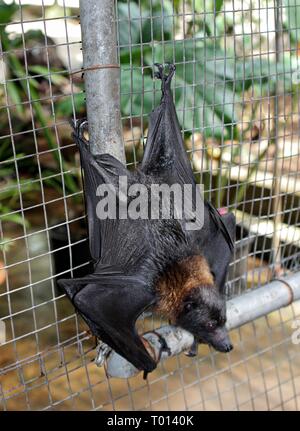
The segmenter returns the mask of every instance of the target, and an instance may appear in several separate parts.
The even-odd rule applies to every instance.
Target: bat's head
[[[204,286],[202,285],[191,290],[184,299],[179,313],[176,318],[176,324],[186,330],[193,334],[196,340],[202,343],[208,344],[212,346],[217,350],[221,352],[229,352],[233,348],[225,325],[226,321],[226,301],[215,285],[210,285]]]
[[[177,324],[192,333],[197,341],[211,345],[217,350],[223,352],[228,352],[233,349],[227,330],[225,326],[226,320],[226,308],[225,285],[228,268],[233,256],[233,251],[226,237],[221,230],[216,230],[209,243],[207,244],[203,253],[208,264],[209,270],[213,278],[213,283],[206,284],[202,284],[192,289],[183,299],[181,306],[180,312],[177,316]],[[222,216],[222,224],[233,241],[235,236],[235,228],[236,224],[234,215],[230,213]]]
[[[225,285],[228,268],[233,256],[233,249],[231,243],[235,236],[235,218],[233,214],[226,214],[222,219],[222,229],[212,229],[210,239],[203,247],[201,255],[191,256],[176,264],[159,285],[158,289],[160,297],[159,309],[166,314],[173,323],[192,333],[197,341],[211,345],[217,350],[223,352],[228,352],[233,349],[226,327],[226,308]],[[227,234],[223,234],[225,229]]]

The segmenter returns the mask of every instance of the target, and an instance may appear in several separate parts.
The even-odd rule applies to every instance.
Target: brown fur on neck
[[[175,263],[159,280],[157,286],[157,292],[159,296],[159,301],[156,310],[160,313],[164,315],[172,321],[176,318],[181,309],[184,298],[194,289],[203,286],[213,285],[214,281],[207,262],[203,256],[196,255]]]

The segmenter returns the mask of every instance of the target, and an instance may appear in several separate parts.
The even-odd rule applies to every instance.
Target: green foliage
[[[9,23],[11,20],[13,16],[18,9],[18,6],[15,4],[8,5],[2,0],[0,0],[0,24],[5,24]],[[0,32],[4,31],[5,27],[2,25],[0,27]]]
[[[24,63],[17,56],[14,50],[22,47],[22,39],[19,35],[9,39],[6,29],[6,25],[1,26],[1,39],[3,51],[6,51],[5,61],[9,75],[9,81],[6,83],[9,102],[14,105],[16,114],[20,120],[24,119],[28,105],[26,102],[30,101],[35,119],[40,127],[43,128],[43,133],[49,148],[54,151],[52,153],[57,166],[57,171],[66,171],[64,159],[59,154],[57,142],[48,126],[48,114],[46,113],[41,101],[40,90],[40,84],[37,79],[33,77],[28,79]],[[29,71],[36,75],[50,74],[50,78],[53,84],[60,85],[65,78],[57,74],[55,70],[49,70],[44,65],[29,66]],[[3,1],[0,0],[0,19],[4,24],[8,24],[18,7],[14,5],[9,6],[3,5]],[[78,191],[78,187],[74,179],[70,174],[65,177],[65,184],[68,192],[71,193]],[[34,31],[30,30],[23,36],[30,40],[39,40],[41,36],[44,37],[40,31]]]
[[[175,62],[177,66],[174,90],[179,119],[184,130],[198,130],[206,136],[213,136],[214,138],[231,137],[237,138],[238,132],[236,127],[243,94],[251,88],[260,96],[274,94],[279,81],[287,91],[291,88],[291,71],[296,68],[290,56],[284,57],[278,64],[267,55],[258,57],[237,57],[233,48],[229,45],[224,50],[223,41],[229,24],[220,13],[223,7],[223,1],[205,0],[205,15],[203,0],[186,3],[195,7],[196,14],[193,19],[193,26],[183,39],[173,40],[178,28],[180,18],[172,17],[174,13],[172,2],[166,1],[152,1],[153,7],[151,12],[149,2],[141,1],[141,10],[137,2],[119,2],[119,28],[120,52],[122,68],[121,77],[121,107],[123,116],[140,116],[142,111],[147,114],[154,108],[154,99],[153,90],[159,89],[150,76],[154,62]],[[251,40],[245,34],[243,44],[251,47]],[[152,22],[152,36],[149,40],[149,26]],[[176,7],[182,6],[182,2],[177,2]],[[133,46],[128,46],[131,39]]]
[[[119,39],[120,45],[129,47],[131,44],[148,43],[152,43],[152,41],[160,41],[170,37],[173,27],[173,20],[172,15],[173,11],[172,2],[168,0],[164,0],[164,2],[154,0],[150,2],[148,1],[141,2],[141,8],[139,7],[138,2],[118,2],[118,19],[120,20],[119,27]]]
[[[286,20],[285,24],[290,34],[292,41],[298,41],[300,38],[300,0],[284,0],[283,5],[284,3],[286,14]]]

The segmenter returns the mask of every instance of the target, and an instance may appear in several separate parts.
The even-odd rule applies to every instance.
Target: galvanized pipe
[[[83,59],[83,67],[87,107],[87,115],[89,131],[89,137],[91,152],[96,155],[106,153],[112,155],[125,164],[125,156],[122,131],[120,103],[120,72],[118,61],[117,44],[115,18],[115,2],[112,0],[80,0],[80,17],[82,37]]]
[[[292,302],[300,299],[300,271],[279,280],[275,280],[259,288],[243,294],[227,302],[227,328],[232,329],[236,328],[278,309],[290,305]],[[186,331],[180,328],[169,325],[143,335],[143,336],[151,346],[157,357],[161,346],[157,333],[164,338],[170,350],[169,354],[166,352],[162,352],[161,359],[173,356],[183,351],[187,351],[191,346],[193,342],[193,336]],[[111,377],[128,378],[135,375],[140,372],[129,362],[113,351],[111,351],[106,360],[105,364],[107,375]],[[101,347],[100,352],[97,365],[102,365],[104,357],[101,353]]]
[[[227,322],[228,329],[233,329],[267,314],[280,308],[290,305],[292,302],[300,299],[300,271],[284,278],[272,281],[272,282],[261,287],[241,295],[227,302]]]

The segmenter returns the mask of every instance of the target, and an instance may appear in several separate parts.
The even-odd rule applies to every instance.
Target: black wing
[[[104,154],[99,156],[95,156],[90,153],[88,141],[84,138],[83,133],[87,125],[86,120],[77,120],[73,125],[74,131],[72,135],[80,151],[81,166],[83,171],[84,192],[88,222],[88,228],[90,249],[91,255],[95,260],[99,260],[102,255],[101,251],[106,249],[105,241],[109,236],[112,240],[114,235],[118,236],[115,227],[116,221],[112,219],[100,220],[97,216],[96,209],[99,202],[100,198],[97,192],[98,187],[104,184],[112,184],[117,188],[119,175],[128,177],[129,173],[124,165],[112,156],[108,154]]]
[[[171,81],[175,71],[175,65],[169,64],[169,74],[165,76],[163,65],[156,64],[158,71],[155,76],[162,80],[162,96],[160,104],[149,116],[149,124],[147,142],[143,158],[141,164],[141,170],[147,174],[152,174],[158,172],[161,177],[162,175],[167,183],[191,184],[195,185],[193,172],[185,151],[179,124],[171,90]]]
[[[218,219],[221,218],[222,224],[226,230],[226,236],[222,228],[218,229],[217,227],[211,229],[211,236],[204,249],[204,254],[214,275],[216,285],[217,285],[223,294],[225,291],[225,285],[228,268],[233,256],[233,250],[228,246],[229,241],[226,237],[228,234],[232,243],[235,241],[236,225],[235,214],[229,213],[221,217],[219,215]]]
[[[122,196],[119,192],[119,178],[126,178],[129,186],[132,181],[132,173],[119,161],[109,154],[95,156],[90,153],[88,141],[83,138],[83,131],[86,125],[86,120],[75,122],[73,137],[79,148],[83,173],[84,192],[88,222],[88,230],[91,255],[95,261],[101,260],[101,264],[121,267],[126,273],[135,271],[139,266],[141,261],[147,254],[147,240],[141,241],[146,235],[145,224],[144,220],[132,220],[128,218],[123,219],[119,217],[120,200]],[[108,189],[111,191],[110,199],[115,200],[115,205],[107,218],[99,217],[97,213],[97,208],[103,197],[103,189],[99,193],[99,186],[113,185]]]
[[[181,185],[187,184],[191,184],[194,189],[196,185],[192,169],[186,153],[174,104],[171,89],[171,81],[175,71],[175,65],[169,64],[169,74],[164,74],[164,69],[162,65],[156,64],[158,71],[155,76],[162,80],[162,96],[160,104],[150,115],[149,128],[147,142],[141,166],[143,172],[152,174],[156,172],[163,178],[166,183],[171,184],[177,183]],[[202,221],[203,225],[202,229],[187,232],[188,235],[194,239],[205,255],[207,250],[209,255],[213,254],[217,245],[222,245],[221,250],[228,249],[232,256],[234,244],[233,241],[234,236],[226,218],[223,218],[210,202],[204,202],[204,213]],[[192,209],[195,210],[195,202],[193,202]],[[222,238],[224,243],[220,244]]]
[[[135,328],[135,324],[138,317],[141,313],[153,303],[154,298],[152,294],[147,290],[147,286],[141,277],[135,276],[129,276],[125,275],[117,269],[99,265],[96,273],[80,279],[66,280],[59,280],[59,284],[65,291],[76,308],[88,325],[93,333],[118,353],[124,357],[133,364],[136,368],[149,372],[156,368],[156,363],[147,352]]]
[[[95,156],[90,153],[88,141],[84,139],[83,132],[86,124],[85,120],[74,123],[74,131],[73,136],[80,150],[81,164],[84,175],[84,187],[88,224],[90,249],[92,257],[97,261],[94,274],[79,279],[59,280],[59,284],[65,291],[94,334],[100,338],[139,369],[150,371],[154,369],[156,364],[146,350],[135,329],[136,318],[153,303],[154,297],[143,278],[131,275],[139,273],[141,262],[147,253],[147,242],[143,220],[120,219],[118,212],[120,203],[118,189],[120,175],[129,179],[132,174],[114,157],[107,154]],[[99,188],[103,185],[113,185],[111,198],[115,198],[115,214],[110,214],[111,218],[99,218],[96,210],[100,201]]]

